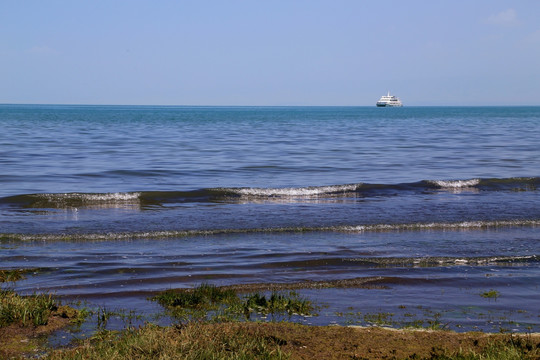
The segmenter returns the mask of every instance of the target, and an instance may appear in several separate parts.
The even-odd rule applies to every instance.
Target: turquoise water
[[[538,176],[537,141],[539,108],[421,108],[384,109],[347,107],[341,108],[200,108],[166,107],[11,106],[0,106],[2,186],[4,196],[32,193],[158,191],[184,191],[212,187],[293,187],[343,184],[364,182],[390,184],[438,179],[504,178]]]
[[[364,318],[336,313],[392,312],[398,320],[414,303],[442,316],[441,321],[456,329],[540,329],[540,246],[538,228],[540,221],[540,145],[540,107],[406,107],[402,108],[348,107],[200,107],[0,105],[0,268],[40,267],[44,270],[16,285],[21,292],[53,291],[67,299],[87,299],[109,307],[130,304],[141,311],[156,308],[145,297],[157,291],[209,282],[219,285],[260,282],[288,282],[380,277],[381,289],[335,289],[318,292],[303,291],[314,300],[331,302],[319,317],[303,320],[318,323],[363,323]],[[501,294],[495,301],[479,296],[492,288]]]

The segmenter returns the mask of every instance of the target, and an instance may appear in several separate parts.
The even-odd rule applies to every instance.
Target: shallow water
[[[335,314],[340,313],[410,313],[410,308],[420,306],[433,313],[442,313],[440,321],[461,329],[500,330],[478,314],[494,312],[489,318],[505,318],[495,323],[502,328],[517,328],[525,331],[526,327],[538,330],[538,311],[540,305],[538,273],[540,246],[540,235],[527,227],[505,227],[493,229],[362,232],[326,232],[240,233],[160,239],[151,239],[53,242],[33,241],[4,241],[2,252],[3,267],[39,267],[41,271],[16,285],[21,292],[51,291],[67,300],[85,300],[109,308],[127,308],[147,313],[156,310],[155,303],[143,300],[164,289],[193,287],[203,283],[222,285],[254,283],[288,283],[371,277],[382,278],[375,284],[385,289],[346,289],[300,290],[301,294],[309,297],[315,304],[328,306],[316,317],[304,321],[315,324],[340,323],[363,323],[363,317]],[[483,298],[481,293],[495,289],[499,295],[496,300]],[[417,320],[433,319],[419,314]],[[411,320],[405,317],[401,323]]]
[[[539,160],[540,107],[446,108],[259,108],[36,106],[1,105],[0,124],[4,131],[0,136],[0,268],[41,268],[36,274],[13,285],[20,292],[52,291],[66,300],[81,300],[109,308],[126,308],[149,314],[161,309],[147,298],[158,291],[207,283],[218,285],[257,283],[280,283],[380,277],[377,288],[299,290],[317,304],[324,304],[317,317],[295,319],[307,323],[372,324],[375,314],[386,314],[386,325],[399,326],[430,319],[457,330],[515,331],[540,330],[540,241]],[[480,295],[493,289],[499,297],[485,298]]]

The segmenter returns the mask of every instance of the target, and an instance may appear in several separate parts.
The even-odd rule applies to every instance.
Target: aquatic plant
[[[496,299],[497,298],[501,295],[500,294],[498,291],[492,289],[488,291],[486,291],[480,294],[481,297],[488,298]]]
[[[16,282],[17,281],[24,279],[26,274],[31,273],[35,273],[41,270],[42,269],[36,268],[29,268],[27,269],[10,269],[8,270],[4,269],[0,269],[0,283]]]
[[[178,290],[168,290],[159,294],[152,298],[154,300],[159,302],[162,306],[171,307],[202,308],[208,309],[220,303],[228,303],[236,300],[237,297],[233,290],[224,290],[213,285],[207,284],[202,284],[194,289]]]
[[[309,301],[300,297],[298,293],[291,291],[291,292],[284,294],[277,292],[273,292],[268,298],[264,295],[257,293],[247,295],[243,300],[242,305],[244,308],[244,312],[248,314],[252,311],[263,314],[286,313],[290,315],[296,314],[301,315],[307,315],[311,314],[313,307]]]
[[[389,326],[394,324],[392,323],[394,323],[392,319],[394,315],[393,313],[385,313],[379,312],[381,313],[369,314],[365,314],[364,317],[364,322],[379,326]]]
[[[235,320],[242,316],[246,319],[250,319],[252,313],[264,315],[272,314],[309,315],[313,312],[314,308],[310,301],[302,298],[295,292],[283,292],[273,291],[269,296],[256,292],[241,296],[237,295],[232,289],[222,288],[207,284],[203,284],[195,288],[182,290],[168,290],[153,297],[152,300],[157,301],[162,305],[172,310],[173,317],[182,318],[206,318],[210,311],[214,311],[214,317],[231,321]]]

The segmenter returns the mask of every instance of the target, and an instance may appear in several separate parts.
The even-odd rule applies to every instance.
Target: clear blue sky
[[[215,105],[372,105],[387,91],[394,93],[407,105],[540,105],[540,0],[435,0],[431,1],[401,0],[256,1],[218,0],[213,1],[149,0],[0,0],[0,103],[114,104]]]

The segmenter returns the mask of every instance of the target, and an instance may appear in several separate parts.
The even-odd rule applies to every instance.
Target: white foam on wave
[[[59,200],[66,200],[99,201],[129,201],[139,199],[140,193],[110,193],[96,194],[74,193],[66,193],[62,194],[41,194],[35,195],[50,200],[58,199]]]
[[[480,179],[471,179],[467,180],[434,180],[428,181],[442,188],[458,189],[461,188],[473,187],[479,184],[480,183]]]
[[[341,226],[333,228],[337,231],[354,232],[366,232],[389,231],[404,231],[409,230],[413,231],[434,230],[467,230],[514,226],[540,226],[540,220],[501,220],[499,221],[468,221],[452,223],[431,223],[389,224],[358,225],[356,226]]]
[[[318,196],[326,194],[336,194],[356,191],[362,184],[350,184],[346,185],[338,185],[328,186],[312,187],[290,188],[244,188],[234,189],[231,191],[242,196],[267,197],[292,197],[299,196],[303,197]]]
[[[51,241],[66,240],[78,240],[101,241],[128,239],[155,239],[196,236],[209,236],[223,234],[277,233],[302,232],[312,231],[317,232],[351,232],[355,233],[374,232],[397,231],[454,230],[478,230],[491,228],[523,226],[530,227],[540,227],[540,220],[513,220],[507,221],[470,222],[448,223],[410,224],[381,224],[348,226],[312,227],[314,228],[296,227],[268,228],[222,229],[192,230],[163,230],[144,232],[97,233],[65,234],[0,234],[14,239],[25,240],[47,240]],[[479,262],[485,262],[492,263],[509,259],[520,260],[539,260],[538,255],[525,255],[527,256],[493,257],[477,260]],[[458,263],[463,259],[455,259]]]
[[[140,193],[97,193],[93,194],[85,193],[66,193],[62,194],[40,194],[32,195],[47,202],[47,204],[53,204],[58,207],[71,207],[76,206],[95,207],[93,206],[104,207],[131,206],[140,204]]]

